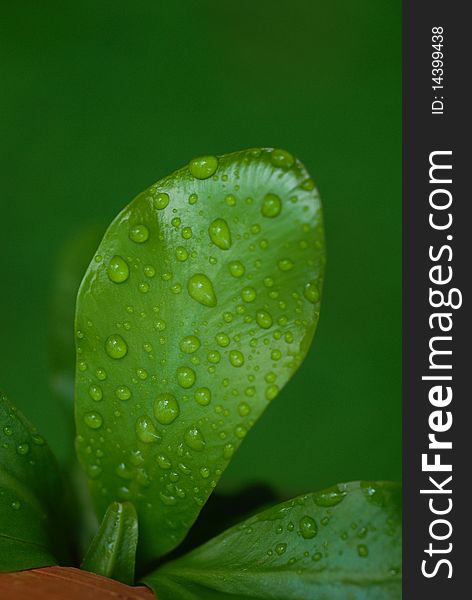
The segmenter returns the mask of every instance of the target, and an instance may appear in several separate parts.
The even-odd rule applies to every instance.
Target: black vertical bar
[[[472,596],[466,580],[471,572],[469,540],[472,534],[472,492],[471,461],[472,423],[469,417],[472,394],[467,375],[472,372],[472,354],[469,338],[472,334],[469,311],[470,283],[472,276],[472,194],[468,187],[471,153],[468,143],[471,132],[469,95],[471,23],[466,14],[469,4],[462,2],[429,0],[403,1],[403,200],[404,338],[403,345],[404,527],[404,600],[464,599]],[[442,292],[456,307],[432,307],[430,290]],[[436,453],[442,465],[451,465],[452,471],[429,471],[422,466],[422,454],[427,454],[427,463],[434,463]],[[429,434],[435,434],[435,440],[452,443],[452,449],[429,449]],[[442,30],[442,65],[433,62],[440,38],[432,38]],[[431,353],[430,342],[434,349],[451,350],[452,354],[433,355],[434,369],[430,365]],[[448,314],[440,321],[444,328],[452,324],[450,331],[442,331],[434,314]],[[453,168],[433,170],[430,182],[431,161]],[[441,398],[437,394],[430,401],[430,390],[441,385]],[[447,493],[421,493],[421,489],[437,491],[440,485]],[[431,225],[430,218],[436,226],[444,226],[452,218],[451,226],[441,230]],[[450,208],[438,209],[431,205],[447,204],[452,197]],[[442,72],[432,72],[435,67],[443,69],[442,80],[434,82]],[[439,516],[431,511],[449,509],[448,513]],[[452,399],[447,405],[447,387],[451,387]],[[434,294],[432,301],[440,305],[440,294]],[[452,377],[434,381],[422,377]],[[435,431],[441,423],[446,430],[440,433]],[[448,283],[436,283],[448,278],[452,274]]]

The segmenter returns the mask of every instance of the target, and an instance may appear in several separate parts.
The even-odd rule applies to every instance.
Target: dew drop
[[[131,453],[131,461],[133,465],[138,466],[142,465],[145,461],[145,460],[140,450],[133,450]]]
[[[301,536],[305,539],[312,539],[317,535],[318,529],[316,522],[314,519],[307,515],[305,515],[300,519],[299,526]]]
[[[102,381],[106,379],[107,377],[106,371],[102,368],[98,368],[96,371],[96,375],[98,379]]]
[[[156,273],[155,268],[151,265],[146,265],[143,270],[146,277],[152,278],[154,277]]]
[[[244,301],[249,303],[254,301],[256,297],[256,290],[252,287],[249,286],[244,288],[241,292],[241,296]]]
[[[193,233],[191,227],[187,227],[189,226],[182,228],[182,234],[181,234],[184,239],[189,239],[192,237]]]
[[[278,195],[271,193],[267,193],[264,198],[262,203],[261,212],[263,216],[269,218],[273,218],[279,215],[281,211],[282,205],[281,199]]]
[[[89,386],[89,396],[95,401],[101,401],[103,397],[103,393],[101,388],[97,385],[93,384]]]
[[[194,300],[203,305],[209,307],[214,307],[217,303],[217,299],[210,279],[205,275],[201,273],[197,273],[189,278],[187,285],[188,293]]]
[[[239,439],[243,439],[247,434],[247,430],[244,426],[240,425],[238,425],[235,429],[235,434]]]
[[[264,310],[258,310],[256,314],[256,321],[258,325],[262,328],[267,329],[271,327],[273,323],[273,321],[272,317],[270,313]]]
[[[99,413],[95,412],[89,412],[85,414],[83,418],[84,422],[89,428],[94,429],[98,429],[102,426],[103,422],[102,416]]]
[[[283,555],[286,551],[287,547],[287,544],[285,543],[278,543],[275,547],[275,551],[279,556]]]
[[[182,339],[180,343],[180,347],[181,351],[187,354],[191,354],[197,351],[201,345],[200,340],[196,336],[190,335]]]
[[[232,243],[231,234],[229,227],[226,221],[221,218],[217,218],[209,225],[208,231],[211,241],[222,250],[227,250],[231,247]]]
[[[177,381],[181,387],[187,389],[193,386],[196,380],[196,375],[194,371],[189,367],[181,367],[177,369]]]
[[[319,301],[320,297],[319,291],[318,287],[315,282],[309,282],[305,287],[303,292],[306,299],[310,302],[314,304]]]
[[[279,391],[279,387],[275,384],[274,384],[267,387],[265,392],[265,396],[268,401],[270,401],[274,399],[277,395]]]
[[[161,210],[167,207],[170,199],[168,194],[164,192],[159,192],[155,197],[153,201],[153,205],[157,210]]]
[[[228,268],[231,275],[236,278],[239,278],[243,276],[245,272],[245,267],[240,261],[236,260],[232,261],[228,264]]]
[[[149,231],[147,227],[143,224],[137,224],[130,229],[129,233],[129,237],[133,242],[138,243],[143,243],[147,241],[149,237]]]
[[[35,445],[41,446],[45,445],[45,441],[43,437],[41,435],[37,434],[34,434],[30,437],[32,437],[32,440]]]
[[[120,359],[124,357],[127,353],[128,349],[127,344],[123,338],[118,334],[113,334],[108,337],[105,344],[105,348],[107,353],[111,358],[116,359]]]
[[[251,410],[251,409],[248,403],[246,402],[240,402],[238,406],[238,412],[240,415],[240,416],[244,417],[250,414]]]
[[[164,505],[168,506],[172,506],[176,504],[177,504],[177,500],[174,495],[169,495],[165,494],[162,492],[159,493],[160,498]]]
[[[156,330],[161,331],[163,331],[166,327],[166,322],[162,319],[156,319],[154,322],[154,326]]]
[[[282,272],[286,272],[291,270],[294,266],[294,264],[290,259],[286,258],[278,261],[278,267]]]
[[[229,345],[230,341],[228,335],[223,332],[221,332],[216,334],[215,339],[217,343],[220,347],[226,347]]]
[[[30,447],[28,443],[22,443],[17,446],[17,452],[19,455],[23,455],[23,456],[29,453]]]
[[[128,479],[132,478],[132,473],[125,464],[126,463],[120,463],[115,470],[116,475],[123,479]]]
[[[128,264],[121,256],[115,255],[110,261],[107,270],[108,277],[112,282],[117,283],[122,283],[126,281],[129,277],[129,268]]]
[[[208,467],[204,466],[203,465],[200,469],[200,474],[202,478],[207,479],[210,475],[210,471]]]
[[[236,350],[232,350],[229,354],[229,359],[231,364],[235,367],[241,367],[244,363],[245,361],[244,356],[240,351]]]
[[[206,406],[210,404],[211,400],[211,392],[208,388],[204,387],[202,388],[198,388],[195,392],[194,396],[197,403],[202,406]]]
[[[227,205],[232,207],[235,206],[237,201],[235,196],[232,194],[230,194],[225,197],[225,201]]]
[[[314,189],[315,185],[315,183],[313,179],[309,178],[302,182],[301,187],[303,190],[310,191]]]
[[[157,421],[163,425],[167,425],[173,422],[180,414],[180,408],[177,400],[173,394],[169,393],[160,393],[154,401],[154,414]]]
[[[274,149],[271,154],[270,158],[272,163],[274,167],[288,168],[292,167],[295,161],[294,157],[287,151],[280,149]]]
[[[146,370],[142,368],[138,368],[136,371],[137,376],[142,380],[146,380],[148,378],[148,374]]]
[[[368,548],[366,545],[362,544],[361,544],[357,546],[358,555],[363,558],[364,558],[368,556],[369,552],[368,553]]]
[[[140,441],[144,443],[148,443],[159,442],[161,438],[156,429],[150,418],[146,416],[141,416],[136,420],[135,428],[136,434]]]
[[[188,252],[185,247],[179,245],[176,249],[176,258],[181,262],[185,262],[188,258]]]
[[[206,179],[212,176],[216,171],[218,167],[218,161],[217,157],[210,155],[206,155],[192,159],[189,164],[189,170],[192,176],[198,179]]]
[[[347,493],[346,491],[339,488],[339,486],[334,486],[327,489],[317,492],[313,493],[313,499],[316,505],[324,507],[330,507],[334,506],[338,504],[343,500]]]
[[[171,465],[171,463],[168,459],[168,458],[163,455],[158,455],[157,458],[157,462],[160,468],[164,470],[166,470],[170,469]]]
[[[184,441],[187,446],[191,449],[199,452],[203,450],[206,444],[205,440],[202,433],[196,426],[192,426],[185,432],[184,437]]]
[[[216,350],[213,350],[209,352],[207,356],[208,362],[213,363],[211,364],[216,364],[220,362],[221,357],[220,353]]]

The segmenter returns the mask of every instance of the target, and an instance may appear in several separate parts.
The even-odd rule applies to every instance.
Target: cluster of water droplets
[[[271,540],[270,546],[265,548],[265,556],[261,556],[260,561],[270,567],[273,563],[290,568],[301,575],[305,572],[321,572],[327,569],[337,570],[336,561],[346,553],[360,560],[369,559],[369,537],[377,535],[395,536],[394,520],[387,510],[381,517],[362,508],[342,510],[342,504],[350,494],[359,495],[357,484],[341,484],[319,492],[299,497],[292,501],[274,508],[239,526],[239,530],[250,536],[254,535],[254,546],[261,545],[261,540]],[[379,498],[382,494],[382,486],[373,484],[361,484],[360,488],[363,492],[367,501],[372,503],[372,495],[377,494],[376,504],[380,507]],[[386,568],[385,577],[397,576],[400,570],[400,565],[391,565]],[[354,514],[350,520],[349,513]],[[359,569],[363,568],[360,562]]]

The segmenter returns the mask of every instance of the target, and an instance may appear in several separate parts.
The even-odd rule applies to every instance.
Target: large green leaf
[[[278,600],[399,600],[401,596],[401,545],[400,486],[396,484],[364,482],[339,485],[323,491],[298,497],[261,513],[228,530],[187,555],[165,565],[145,578],[145,582],[153,589],[160,600],[246,600],[250,598]]]
[[[132,500],[138,512],[140,524],[139,554],[146,561],[169,551],[183,539],[244,436],[304,359],[317,324],[324,263],[324,247],[320,199],[303,165],[283,150],[254,149],[218,157],[201,157],[138,195],[116,218],[107,231],[80,287],[76,318],[77,367],[76,392],[77,453],[89,476],[93,496],[101,515],[113,500]]]
[[[8,400],[4,394],[0,391],[0,571],[12,571],[55,564],[66,557],[62,512],[63,492],[57,464],[45,441]]]
[[[82,569],[132,585],[134,581],[135,564],[138,535],[138,524],[136,511],[131,502],[118,503],[114,501],[108,508],[98,531],[91,544],[81,565]]]

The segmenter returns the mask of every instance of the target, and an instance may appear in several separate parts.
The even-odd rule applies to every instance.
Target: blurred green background
[[[328,270],[319,331],[305,364],[251,432],[221,482],[225,488],[256,480],[268,481],[287,493],[306,491],[344,480],[401,478],[401,3],[370,0],[293,0],[289,2],[242,0],[237,2],[132,0],[64,2],[18,0],[2,4],[0,130],[1,144],[0,385],[45,434],[58,454],[64,457],[67,434],[64,412],[51,392],[49,371],[55,271],[67,241],[91,221],[105,226],[135,194],[200,153],[221,153],[258,145],[285,147],[301,158],[315,178],[324,202],[328,244]]]

